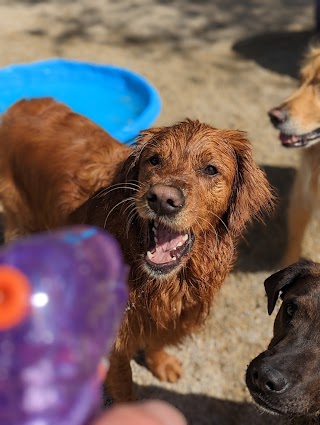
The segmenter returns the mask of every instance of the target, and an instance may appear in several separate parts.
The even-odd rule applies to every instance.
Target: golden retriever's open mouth
[[[286,134],[281,132],[279,137],[283,146],[288,147],[303,147],[307,145],[310,141],[313,141],[317,139],[320,139],[320,128],[319,128],[311,132],[302,135]]]
[[[151,270],[158,273],[169,273],[181,263],[183,257],[187,255],[190,251],[194,242],[194,234],[188,231],[180,232],[155,221],[151,221],[149,224],[149,245],[145,260]]]

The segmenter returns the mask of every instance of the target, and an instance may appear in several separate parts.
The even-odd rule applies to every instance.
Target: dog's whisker
[[[126,226],[126,234],[128,239],[129,237],[129,233],[130,227],[132,224],[134,219],[137,217],[137,213],[135,209],[135,207],[133,204],[132,209],[128,215]]]
[[[229,229],[227,225],[222,219],[221,217],[220,217],[212,211],[209,211],[209,213],[213,215],[215,217],[221,222],[227,233],[230,238],[232,239],[232,235],[230,233]]]
[[[134,200],[133,202],[132,200],[124,210],[123,213],[124,214],[128,213],[127,214],[127,220],[128,222],[129,218],[132,214],[133,212],[135,215],[136,211],[136,208]]]
[[[122,182],[103,189],[94,195],[93,198],[94,199],[105,196],[111,192],[115,190],[129,190],[136,191],[139,189],[139,185],[130,183],[126,183],[124,186],[123,182]]]
[[[135,205],[134,198],[130,198],[130,200],[129,198],[130,202],[128,206],[124,209],[123,214],[125,214],[130,207],[133,208],[135,208]]]
[[[218,234],[215,228],[211,222],[203,217],[199,217],[197,221],[197,223],[201,228],[200,224],[200,220],[201,220],[207,224],[208,224],[210,229],[212,230],[215,235],[216,240],[217,244],[219,239]],[[202,231],[205,236],[205,240],[206,238],[207,236],[207,232],[205,232],[202,228]],[[206,239],[205,241],[205,245],[206,243]]]
[[[114,188],[121,186],[123,186],[125,188],[130,187],[130,186],[134,188],[137,187],[139,188],[140,184],[137,182],[132,180],[130,181],[116,183],[106,188],[102,189],[102,191]]]
[[[118,207],[125,203],[130,201],[134,201],[134,198],[132,197],[128,197],[130,198],[125,198],[125,199],[119,202],[112,208],[111,209],[108,213],[106,217],[104,222],[104,226],[102,227],[106,228],[107,223],[108,219],[114,210]]]

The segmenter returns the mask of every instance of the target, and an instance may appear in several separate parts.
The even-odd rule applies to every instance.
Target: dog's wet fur
[[[217,128],[195,120],[187,120],[168,127],[153,128],[142,132],[135,147],[124,145],[114,139],[94,123],[51,99],[36,99],[16,103],[3,115],[0,130],[0,198],[3,204],[7,241],[34,232],[70,224],[86,223],[104,228],[117,238],[130,269],[129,282],[129,301],[111,357],[107,381],[108,392],[116,402],[134,399],[130,362],[139,350],[144,350],[147,367],[160,380],[174,382],[182,375],[182,368],[179,360],[163,351],[164,346],[179,344],[203,324],[210,311],[213,299],[234,264],[238,240],[250,220],[273,208],[273,194],[265,175],[254,162],[251,145],[244,132]]]

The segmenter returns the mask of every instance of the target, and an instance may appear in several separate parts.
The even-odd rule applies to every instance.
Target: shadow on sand
[[[315,42],[319,41],[319,36],[311,31],[303,31],[299,32],[276,32],[259,34],[248,38],[237,41],[232,47],[235,52],[248,59],[254,60],[259,65],[269,70],[295,78],[299,78],[299,69],[304,54],[310,42]]]
[[[278,266],[286,247],[287,234],[286,219],[289,198],[296,171],[294,168],[286,167],[260,166],[264,170],[271,185],[275,191],[277,200],[275,210],[269,218],[265,216],[263,222],[255,221],[250,225],[239,245],[238,250],[238,259],[234,269],[235,271],[252,272],[256,272],[260,270],[272,270]]]
[[[137,386],[136,390],[138,395],[139,399],[158,399],[165,400],[179,409],[186,417],[189,425],[236,425],[240,424],[251,425],[272,425],[279,424],[279,418],[276,420],[270,415],[266,413],[262,414],[254,405],[250,403],[229,401],[219,399],[202,394],[182,394],[159,387],[155,386]]]

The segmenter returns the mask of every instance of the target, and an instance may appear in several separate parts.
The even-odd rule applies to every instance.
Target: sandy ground
[[[196,118],[221,128],[235,128],[247,131],[253,146],[256,160],[265,170],[279,197],[277,212],[263,225],[254,225],[249,229],[239,248],[239,259],[234,270],[217,298],[209,320],[200,334],[185,342],[183,346],[170,349],[184,362],[184,377],[176,384],[161,384],[142,366],[133,361],[134,378],[139,396],[143,398],[159,397],[173,403],[187,416],[189,424],[196,425],[270,424],[279,423],[280,419],[259,413],[252,403],[243,381],[248,362],[264,348],[271,335],[274,316],[268,318],[263,287],[263,280],[276,269],[285,247],[286,229],[285,214],[288,198],[298,162],[299,150],[287,150],[279,146],[276,132],[269,123],[266,111],[290,93],[297,84],[296,76],[299,62],[314,25],[313,0],[198,0],[78,0],[47,0],[0,0],[0,66],[57,56],[120,65],[141,73],[157,87],[163,101],[163,109],[155,124],[168,125],[187,117]],[[306,242],[306,248],[314,254],[317,242],[315,230]]]

